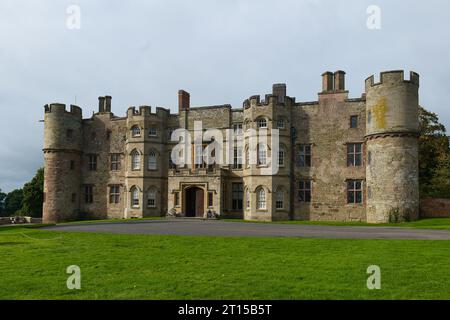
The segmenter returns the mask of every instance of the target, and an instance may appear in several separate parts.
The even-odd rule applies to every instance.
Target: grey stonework
[[[181,216],[189,215],[206,216],[209,210],[225,217],[233,217],[251,220],[319,220],[364,221],[379,223],[395,220],[414,219],[418,218],[418,98],[419,76],[412,72],[409,80],[405,80],[403,71],[383,72],[379,84],[371,77],[366,80],[366,91],[359,99],[349,99],[345,86],[345,71],[324,72],[319,100],[312,102],[296,102],[294,98],[287,96],[285,84],[274,85],[272,94],[266,95],[263,102],[259,96],[253,96],[243,102],[243,109],[234,109],[229,105],[191,108],[189,93],[179,90],[179,114],[171,114],[170,110],[145,106],[129,108],[124,118],[111,114],[111,96],[99,97],[99,112],[88,119],[82,119],[81,108],[72,105],[68,112],[64,104],[45,105],[45,134],[44,138],[45,182],[44,222],[54,222],[72,220],[165,216],[170,210]],[[184,128],[193,133],[195,121],[202,121],[204,129],[220,129],[223,133],[237,124],[242,124],[243,130],[257,129],[258,119],[266,118],[268,130],[279,128],[280,147],[284,150],[284,164],[275,175],[262,175],[260,166],[243,164],[241,169],[226,165],[198,168],[192,166],[169,168],[170,153],[177,142],[170,141],[170,133],[177,128]],[[361,162],[354,166],[348,164],[347,153],[348,144],[361,144]],[[360,183],[361,203],[348,203],[348,184],[351,180]],[[311,202],[300,202],[299,187],[303,180],[311,184]],[[305,145],[311,147],[311,166],[300,166],[299,153]],[[140,169],[132,170],[132,154],[137,152],[140,156]],[[265,190],[265,208],[257,209],[259,190]],[[156,156],[156,170],[148,167],[150,154]],[[249,148],[248,138],[244,143],[242,158],[244,162]],[[96,169],[90,170],[89,156],[96,156]],[[113,166],[111,162],[112,154],[120,159],[119,167]],[[140,129],[140,136],[133,136],[132,129],[137,125]],[[92,187],[92,198],[85,194],[86,187]],[[114,200],[110,192],[114,187],[119,193]],[[351,117],[356,117],[356,127],[350,127]],[[137,190],[138,202],[133,202],[133,190]],[[155,196],[154,201],[148,201],[151,194]],[[240,194],[241,201],[237,201],[236,194]]]

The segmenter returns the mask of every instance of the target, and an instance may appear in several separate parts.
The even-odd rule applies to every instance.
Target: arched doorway
[[[196,187],[190,187],[192,188],[187,188],[185,191],[185,206],[186,210],[185,211],[186,217],[203,217],[204,215],[204,193],[203,189]]]

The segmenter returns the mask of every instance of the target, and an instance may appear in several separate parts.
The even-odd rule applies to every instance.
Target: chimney
[[[188,111],[190,107],[190,94],[187,92],[183,90],[179,90],[178,93],[179,111]]]
[[[111,103],[112,97],[110,96],[105,96],[105,103],[104,112],[111,112]]]
[[[286,92],[286,84],[273,84],[273,95],[277,96],[278,97],[278,101],[279,103],[283,103],[285,102]]]
[[[334,88],[333,83],[333,73],[328,71],[322,74],[322,78],[323,92],[328,92],[333,91]]]
[[[337,91],[345,91],[345,72],[341,70],[334,72],[334,90]]]
[[[100,97],[98,98],[99,102],[99,107],[98,111],[99,113],[104,112],[105,106],[105,97]]]

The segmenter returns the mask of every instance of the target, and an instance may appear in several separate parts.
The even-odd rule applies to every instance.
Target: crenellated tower
[[[366,80],[366,143],[367,219],[368,223],[380,223],[392,221],[413,220],[418,218],[419,210],[418,152],[419,108],[418,101],[419,75],[411,71],[409,80],[404,79],[404,71],[390,71],[381,73],[379,84],[374,82],[373,75]]]
[[[45,110],[44,149],[43,148],[45,165],[44,182],[44,189],[43,220],[46,223],[51,223],[74,220],[78,219],[81,187],[81,161],[83,134],[82,133],[82,110],[77,106],[71,105],[68,112],[64,104],[51,104],[44,106]]]

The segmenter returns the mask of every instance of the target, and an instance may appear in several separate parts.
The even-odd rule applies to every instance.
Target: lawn
[[[21,227],[1,227],[0,232],[0,299],[421,299],[450,299],[450,241],[355,240],[272,238],[243,238],[131,235],[53,232]],[[366,288],[367,267],[374,264],[380,266],[382,289],[370,291]],[[81,269],[81,290],[68,290],[66,286],[67,275],[65,271],[69,265],[78,265]]]
[[[253,221],[246,220],[240,219],[224,219],[224,221],[237,222],[248,222],[267,223],[288,224],[311,225],[318,225],[341,226],[358,226],[381,227],[401,227],[412,228],[429,229],[433,229],[450,230],[450,218],[435,218],[431,219],[424,219],[416,221],[397,223],[372,224],[364,222],[352,222],[330,221],[277,221],[273,222]]]

